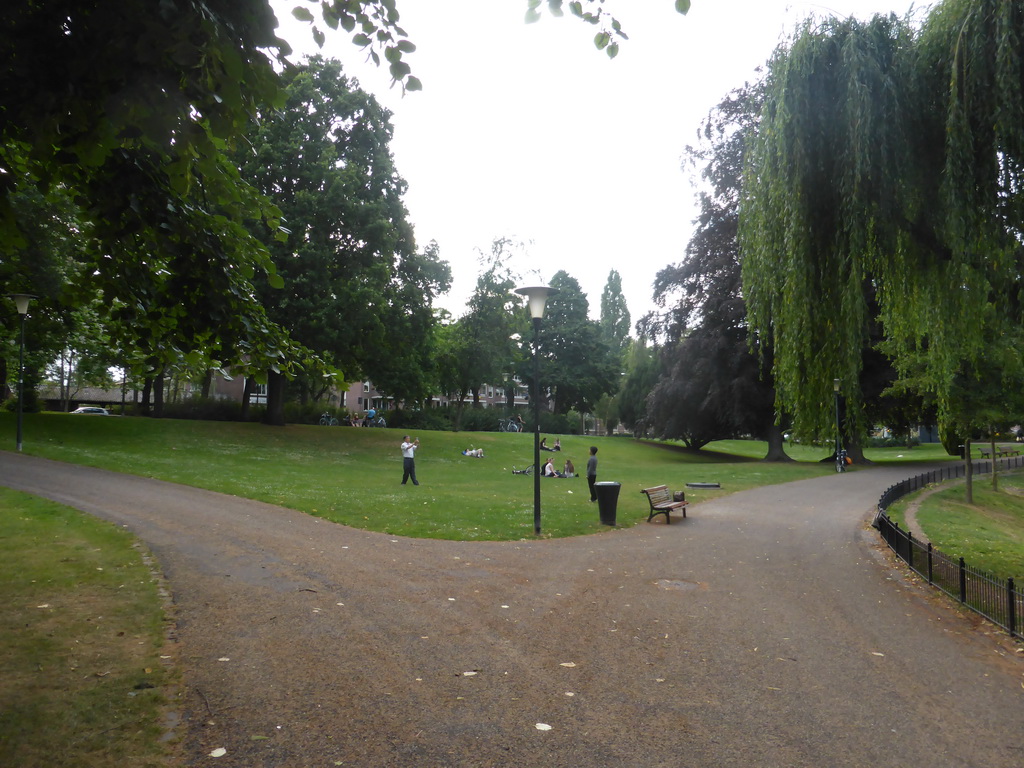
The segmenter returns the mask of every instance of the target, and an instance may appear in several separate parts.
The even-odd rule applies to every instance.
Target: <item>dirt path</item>
[[[1019,723],[1024,702],[1023,663],[995,637],[971,630],[972,623],[894,571],[866,522],[879,493],[908,470],[872,469],[741,493],[694,507],[685,523],[643,525],[584,538],[510,543],[424,541],[358,531],[280,508],[179,486],[0,452],[0,483],[69,504],[131,528],[155,552],[174,593],[185,678],[182,764],[249,767],[354,766],[634,766],[671,768],[898,766],[1014,768],[1024,763]],[[224,758],[207,757],[218,746],[227,750]]]

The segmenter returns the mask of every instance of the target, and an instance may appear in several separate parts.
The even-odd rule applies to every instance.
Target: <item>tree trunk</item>
[[[204,376],[201,389],[201,396],[204,400],[209,398],[213,379],[213,369],[208,369]]]
[[[791,462],[794,460],[785,453],[784,434],[780,425],[776,423],[774,418],[771,418],[767,427],[765,435],[768,445],[767,453],[763,460],[769,462]]]
[[[151,396],[153,384],[153,380],[151,376],[144,377],[144,384],[142,394],[142,400],[140,406],[141,414],[145,416],[151,416]]]
[[[969,437],[965,439],[964,448],[964,455],[966,464],[965,469],[965,501],[969,504],[973,504],[973,464],[971,458],[971,441]]]
[[[6,400],[12,397],[13,392],[8,383],[8,367],[6,358],[0,357],[0,400]]]
[[[153,390],[152,394],[153,400],[153,404],[152,415],[158,418],[163,417],[165,368],[163,366],[153,378]]]
[[[847,456],[855,463],[860,464],[871,464],[871,462],[864,457],[862,438],[859,434],[848,438]]]
[[[285,379],[283,374],[271,371],[268,373],[267,390],[267,406],[263,420],[264,424],[275,426],[285,426],[284,411]]]
[[[246,376],[243,387],[243,391],[241,412],[240,416],[242,421],[248,421],[252,394],[255,388],[256,382],[254,378],[250,376]]]

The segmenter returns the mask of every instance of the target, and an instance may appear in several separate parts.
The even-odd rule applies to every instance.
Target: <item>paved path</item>
[[[873,469],[745,492],[694,506],[687,521],[645,524],[583,538],[505,543],[412,540],[354,530],[281,508],[165,483],[0,452],[0,483],[74,506],[132,529],[156,554],[173,591],[185,680],[182,764],[228,766],[370,766],[775,767],[1019,768],[1024,762],[1024,665],[1003,638],[898,575],[866,522],[881,491],[913,469]],[[222,759],[206,757],[217,746],[228,750]]]

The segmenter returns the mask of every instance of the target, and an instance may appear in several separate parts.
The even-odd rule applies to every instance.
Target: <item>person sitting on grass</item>
[[[567,478],[575,477],[575,470],[574,465],[571,459],[566,459],[563,471],[563,476]]]
[[[548,477],[563,478],[567,476],[555,469],[553,462],[553,458],[549,458],[543,469],[543,476]]]
[[[539,446],[540,450],[547,451],[553,451],[556,449],[546,446],[547,437],[542,438]]]
[[[484,454],[483,449],[475,449],[471,447],[470,448],[462,452],[463,455],[472,457],[483,458]]]

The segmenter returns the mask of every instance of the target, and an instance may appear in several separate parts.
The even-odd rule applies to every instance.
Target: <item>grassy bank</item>
[[[161,744],[161,716],[169,673],[159,657],[164,635],[163,613],[156,583],[129,535],[113,526],[56,504],[0,488],[0,622],[0,765],[39,768],[61,765],[78,767],[128,765],[143,767],[168,765]]]
[[[905,522],[907,504],[921,502],[916,511],[917,525],[928,541],[944,553],[954,558],[963,557],[969,565],[987,571],[1000,578],[1012,577],[1016,580],[1024,580],[1024,473],[1000,474],[999,491],[991,490],[990,476],[975,477],[972,505],[965,503],[964,481],[955,481],[932,493],[915,494],[899,501],[890,511],[890,516],[903,526]]]

